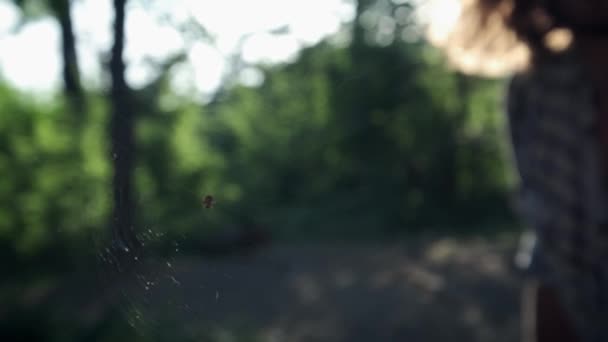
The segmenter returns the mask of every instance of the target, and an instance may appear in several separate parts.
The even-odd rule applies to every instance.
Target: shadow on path
[[[134,324],[150,325],[169,316],[183,328],[192,331],[193,336],[202,329],[221,340],[237,341],[235,330],[245,330],[262,341],[346,341],[351,342],[388,341],[514,341],[518,339],[519,281],[510,267],[511,244],[476,240],[459,241],[442,238],[441,240],[386,244],[276,244],[250,255],[211,260],[192,257],[150,261],[138,273],[127,294],[129,305],[133,310]]]

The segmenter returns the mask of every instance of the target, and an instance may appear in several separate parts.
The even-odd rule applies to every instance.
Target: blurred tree
[[[63,74],[63,96],[42,106],[35,101],[26,103],[19,92],[3,84],[1,99],[5,113],[0,130],[6,130],[5,147],[1,158],[15,180],[15,186],[7,189],[4,199],[12,198],[11,202],[17,207],[12,215],[5,213],[0,221],[14,228],[22,232],[12,236],[14,240],[11,249],[21,257],[39,257],[54,248],[63,251],[66,257],[82,239],[97,223],[103,212],[98,193],[103,176],[85,169],[97,160],[95,153],[89,153],[91,129],[86,124],[97,124],[99,118],[88,117],[85,102],[85,92],[80,83],[78,63],[76,53],[76,42],[70,11],[70,0],[48,0],[44,1],[14,0],[22,15],[17,30],[31,20],[44,16],[53,16],[57,21],[61,34]],[[60,253],[55,253],[53,260],[62,260]]]
[[[113,161],[113,206],[111,220],[112,239],[114,243],[118,244],[118,248],[127,252],[131,250],[136,253],[140,248],[140,243],[135,233],[135,203],[134,199],[133,172],[135,160],[135,140],[134,136],[135,116],[135,111],[132,92],[125,80],[125,64],[123,58],[125,39],[125,10],[126,0],[113,0],[114,10],[113,43],[109,68],[111,83],[110,98],[111,106],[110,123],[111,145],[111,157]]]
[[[71,14],[71,0],[48,0],[51,8],[59,23],[61,31],[64,88],[73,110],[81,121],[84,114],[84,94],[80,80],[80,72],[78,60],[76,52],[76,43]]]
[[[85,95],[80,82],[80,73],[78,60],[76,52],[76,41],[71,14],[71,0],[46,0],[42,1],[22,0],[12,0],[22,11],[22,16],[21,25],[24,25],[29,20],[50,13],[55,17],[59,25],[61,34],[62,55],[62,60],[63,68],[62,72],[65,96],[67,97],[78,122],[83,120]]]

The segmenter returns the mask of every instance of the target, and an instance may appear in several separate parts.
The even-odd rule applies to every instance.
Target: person
[[[523,297],[522,324],[525,341],[608,341],[608,202],[606,185],[608,170],[608,0],[462,0],[460,17],[446,36],[430,39],[445,51],[450,63],[465,73],[492,76],[511,74],[505,103],[515,164],[520,177],[518,196],[522,215],[533,229],[534,236]]]

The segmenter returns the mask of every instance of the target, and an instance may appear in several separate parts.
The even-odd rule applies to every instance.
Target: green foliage
[[[91,112],[86,130],[81,133],[74,124],[75,118],[65,105],[59,102],[40,104],[34,102],[4,85],[0,85],[0,107],[2,111],[0,122],[0,134],[2,141],[0,149],[0,171],[4,176],[0,182],[0,208],[0,241],[11,241],[12,251],[3,251],[14,256],[33,257],[41,250],[73,241],[81,241],[84,235],[100,229],[102,220],[106,218],[108,203],[106,198],[108,169],[106,159],[102,157],[105,136],[96,128],[104,125],[98,109]]]
[[[513,180],[507,163],[503,116],[499,112],[502,83],[468,77],[447,70],[438,52],[423,42],[403,43],[397,39],[373,41],[381,27],[372,21],[391,15],[402,31],[412,25],[402,17],[412,9],[400,10],[386,1],[365,7],[368,39],[344,47],[325,42],[303,50],[298,60],[290,64],[262,67],[266,81],[257,88],[238,86],[223,89],[209,104],[203,106],[173,93],[166,82],[172,65],[180,62],[179,56],[162,66],[159,78],[136,93],[137,141],[136,191],[138,231],[145,232],[149,230],[175,237],[197,238],[231,225],[263,224],[286,236],[350,236],[407,233],[432,226],[468,229],[474,223],[507,217],[506,196]],[[8,255],[32,257],[42,250],[63,245],[67,255],[91,236],[104,236],[109,214],[112,172],[109,164],[106,97],[89,93],[87,101],[89,109],[80,122],[62,101],[33,102],[4,84],[0,88],[0,171],[9,177],[0,178],[0,244],[10,246]],[[201,198],[209,193],[219,201],[215,209],[202,209]]]
[[[464,225],[504,214],[505,194],[509,187],[503,133],[504,121],[500,118],[498,98],[500,83],[468,78],[448,71],[436,53],[423,44],[394,44],[388,47],[360,46],[356,48],[340,48],[324,43],[304,51],[298,61],[292,64],[266,70],[266,82],[259,88],[238,87],[213,105],[212,126],[219,130],[205,134],[213,148],[226,158],[225,176],[240,189],[241,200],[234,209],[271,222],[282,229],[315,231],[311,234],[357,234],[358,230],[377,231],[407,231],[430,225]]]
[[[341,48],[324,43],[303,51],[299,60],[292,64],[265,69],[266,81],[260,88],[234,87],[204,108],[186,99],[174,99],[175,107],[160,106],[160,99],[172,96],[164,81],[138,93],[137,160],[136,176],[139,230],[151,229],[175,236],[201,236],[226,225],[256,222],[268,225],[289,236],[359,234],[385,232],[406,232],[433,225],[463,226],[498,215],[504,206],[510,178],[505,158],[504,121],[498,111],[500,83],[470,78],[447,71],[436,54],[423,44],[395,45],[384,47]],[[37,250],[103,231],[109,207],[111,169],[108,164],[105,99],[92,95],[85,125],[76,126],[71,112],[61,103],[34,104],[6,86],[0,90],[2,146],[0,164],[3,174],[11,175],[0,180],[3,206],[0,217],[0,237],[12,241],[17,254],[33,253]],[[220,204],[214,210],[202,210],[200,200],[206,194],[213,194]]]

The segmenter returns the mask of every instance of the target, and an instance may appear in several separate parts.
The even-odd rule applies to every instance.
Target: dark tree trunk
[[[134,227],[135,209],[133,190],[133,174],[135,142],[134,137],[134,122],[133,103],[131,95],[131,90],[128,86],[125,79],[125,64],[123,60],[124,40],[125,6],[126,0],[114,0],[115,17],[114,22],[114,43],[109,67],[111,79],[111,116],[110,121],[111,143],[111,156],[114,170],[113,179],[113,206],[111,226],[113,244],[125,251],[135,253],[139,250],[140,244],[136,236]]]
[[[65,92],[73,109],[79,117],[83,115],[84,111],[84,96],[80,81],[79,66],[76,51],[76,43],[70,10],[70,0],[56,0],[51,2],[54,11],[60,26],[62,42],[63,74],[64,86]]]
[[[356,0],[355,7],[355,17],[353,21],[353,26],[351,30],[352,39],[351,40],[351,48],[355,54],[361,49],[365,48],[367,44],[366,39],[367,32],[361,21],[363,14],[375,4],[377,0]]]

